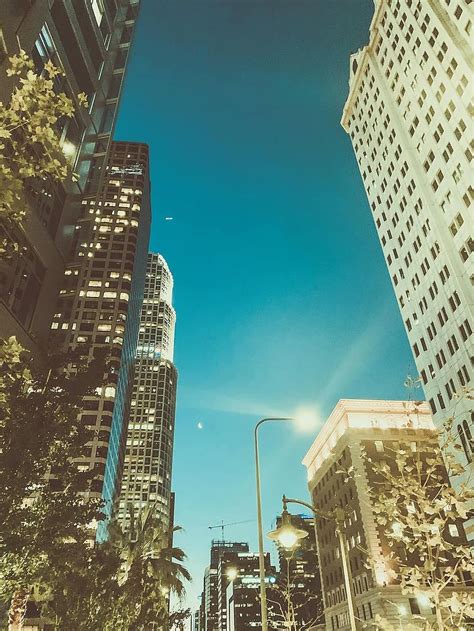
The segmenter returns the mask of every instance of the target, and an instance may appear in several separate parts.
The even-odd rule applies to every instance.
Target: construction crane
[[[235,522],[228,523],[224,524],[223,519],[221,523],[221,524],[209,526],[208,529],[211,530],[220,528],[221,530],[222,541],[226,541],[224,536],[225,532],[225,528],[231,526],[248,523],[252,523],[256,520],[247,520]]]

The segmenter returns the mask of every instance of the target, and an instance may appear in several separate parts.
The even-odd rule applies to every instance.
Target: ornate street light
[[[298,542],[302,539],[308,536],[308,532],[304,530],[296,528],[291,521],[291,516],[285,508],[282,514],[281,523],[279,527],[267,534],[267,536],[284,547],[285,549],[290,550],[297,546]]]
[[[256,486],[257,520],[258,536],[259,558],[260,597],[261,605],[261,631],[268,631],[268,621],[266,591],[265,574],[265,560],[262,511],[259,448],[259,429],[264,423],[277,421],[278,422],[293,422],[299,431],[308,431],[314,427],[318,420],[315,411],[309,408],[301,407],[296,412],[294,417],[270,417],[261,419],[256,425],[254,429],[254,443]]]

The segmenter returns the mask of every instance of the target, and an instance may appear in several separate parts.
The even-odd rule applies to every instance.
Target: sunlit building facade
[[[98,388],[96,396],[89,396],[84,400],[82,418],[85,424],[93,430],[95,436],[88,447],[88,456],[81,465],[92,470],[94,475],[89,492],[90,497],[103,498],[106,514],[110,515],[119,492],[125,447],[141,310],[143,298],[151,219],[148,145],[139,143],[113,142],[105,169],[105,175],[98,194],[94,199],[83,199],[82,212],[76,227],[74,243],[74,254],[65,270],[63,284],[51,327],[51,341],[65,349],[77,349],[89,360],[101,352],[107,355],[107,369],[104,383]]]
[[[176,316],[172,305],[173,277],[165,260],[160,254],[150,253],[148,257],[143,304],[141,314],[135,365],[135,373],[128,428],[125,457],[118,512],[119,521],[127,528],[130,517],[130,507],[136,513],[148,503],[153,503],[166,528],[171,524],[171,484],[177,380],[177,372],[173,362],[175,324]]]
[[[76,107],[75,117],[58,122],[61,145],[65,155],[78,176],[77,183],[54,184],[42,181],[28,188],[30,210],[20,230],[10,224],[0,226],[1,235],[17,246],[16,254],[0,263],[0,337],[14,335],[27,347],[39,353],[46,344],[57,298],[73,242],[76,222],[84,195],[92,198],[97,193],[104,170],[103,166],[111,140],[140,0],[37,0],[33,3],[16,0],[2,0],[0,12],[0,102],[8,102],[15,83],[5,75],[8,58],[19,52],[19,45],[33,59],[37,73],[42,71],[46,62],[50,60],[64,71],[64,76],[56,81],[57,89],[71,97]],[[89,109],[79,106],[76,96],[83,91],[88,96]]]
[[[396,573],[397,563],[392,541],[387,538],[385,529],[393,526],[381,526],[377,521],[370,490],[380,482],[371,463],[387,463],[398,450],[405,449],[421,467],[424,460],[436,457],[442,462],[429,404],[399,401],[357,400],[340,400],[325,423],[303,461],[307,469],[309,490],[314,504],[327,514],[342,506],[345,513],[344,535],[347,542],[347,555],[352,577],[352,591],[355,613],[361,625],[372,626],[379,615],[396,629],[412,624],[414,628],[423,627],[422,619],[430,619],[432,614],[431,604],[402,592]],[[317,541],[320,564],[326,631],[348,630],[350,625],[343,568],[335,525],[332,520],[317,519]],[[452,535],[460,545],[466,542],[461,524],[451,523]],[[446,470],[440,467],[440,472],[447,479]],[[352,468],[353,474],[345,475]]]
[[[474,152],[472,113],[472,40],[474,16],[467,0],[376,0],[368,45],[351,56],[349,90],[341,124],[350,135],[410,344],[435,423],[440,427],[450,417],[454,417],[454,428],[460,445],[459,462],[467,468],[466,479],[472,478],[474,445],[472,401],[465,395],[474,385],[474,195],[472,163]]]

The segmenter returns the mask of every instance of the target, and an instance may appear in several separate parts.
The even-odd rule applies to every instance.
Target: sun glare
[[[309,405],[302,405],[296,409],[293,415],[295,422],[295,426],[299,433],[309,433],[314,432],[321,423],[321,418],[319,413],[315,406]]]

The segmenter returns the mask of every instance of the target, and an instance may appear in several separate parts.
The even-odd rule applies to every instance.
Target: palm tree
[[[179,548],[172,546],[173,534],[181,530],[180,526],[167,530],[158,516],[157,504],[149,504],[135,516],[132,506],[129,508],[130,522],[128,529],[123,530],[117,522],[112,522],[109,528],[110,544],[115,550],[121,560],[117,576],[117,582],[120,587],[124,601],[127,605],[124,609],[129,613],[125,619],[122,614],[120,622],[123,626],[136,630],[156,622],[161,623],[168,619],[169,597],[171,592],[180,598],[185,592],[184,583],[192,578],[182,563],[186,557],[185,553]],[[117,606],[117,611],[123,609]]]

